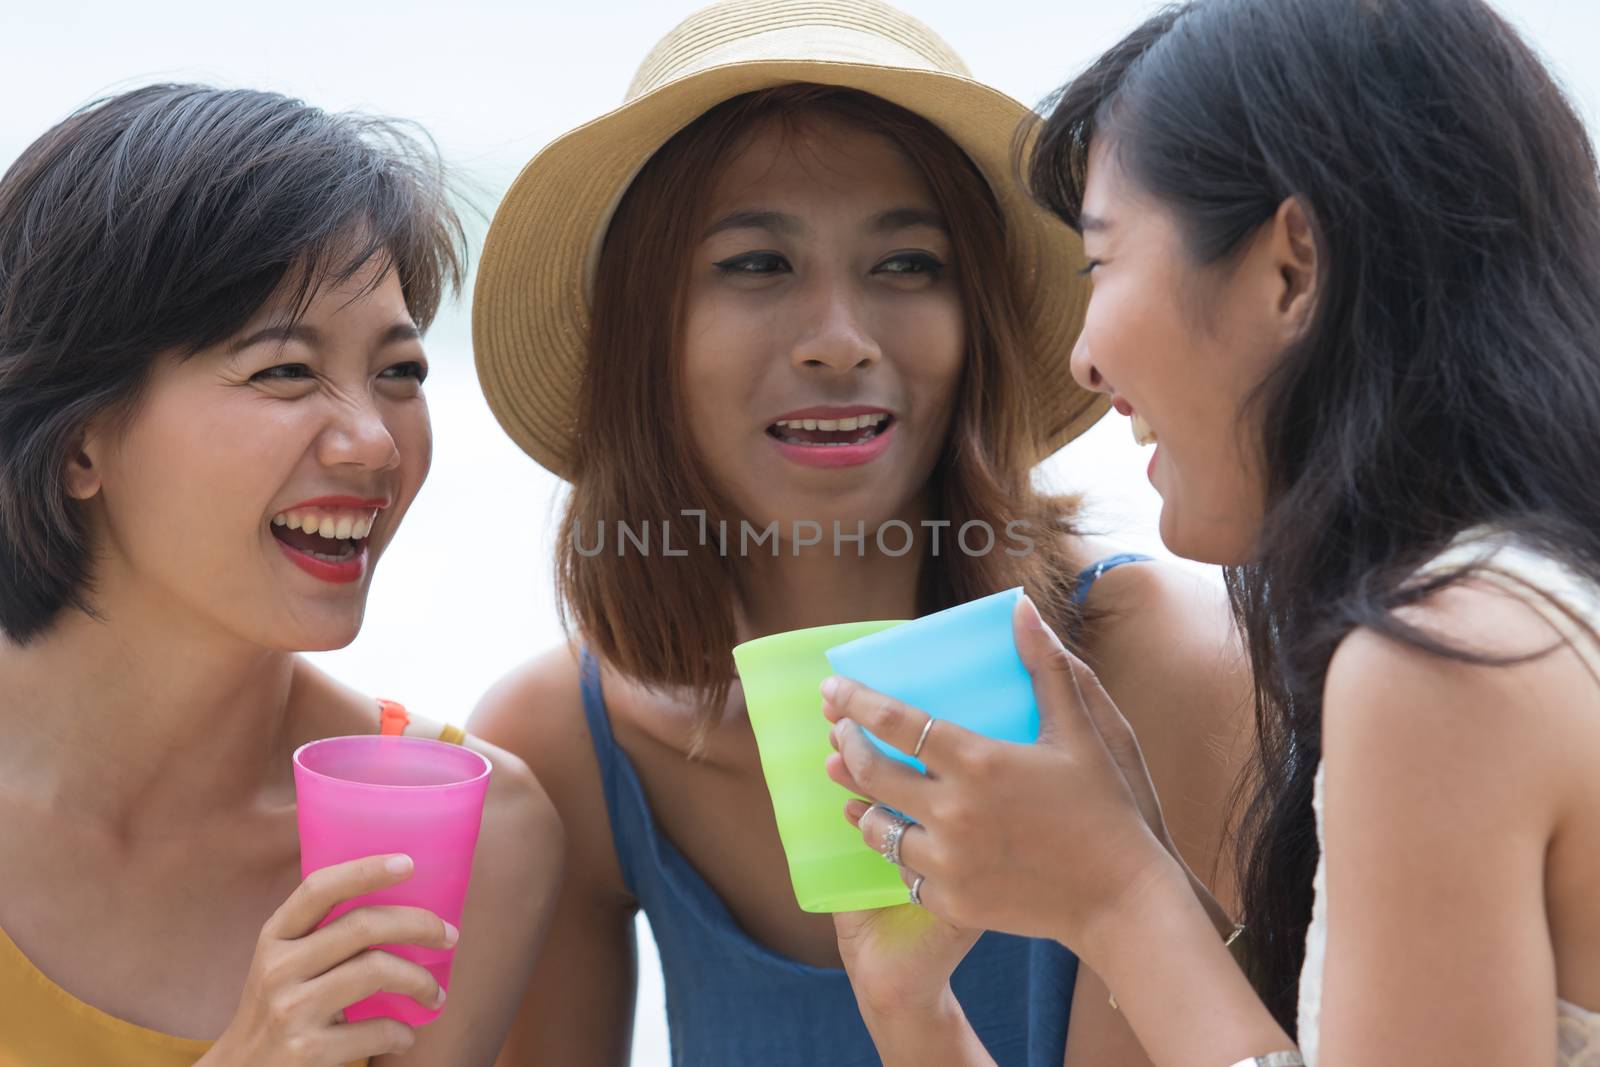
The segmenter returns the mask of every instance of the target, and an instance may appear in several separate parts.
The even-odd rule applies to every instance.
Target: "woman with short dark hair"
[[[1072,362],[1075,379],[1110,396],[1144,443],[1157,443],[1150,476],[1163,498],[1161,535],[1175,553],[1227,566],[1254,659],[1260,741],[1242,842],[1243,932],[1196,893],[1164,845],[1162,808],[1120,709],[1028,608],[1016,632],[1035,673],[1051,744],[1002,748],[938,722],[925,739],[926,778],[897,772],[864,741],[861,726],[897,745],[916,740],[928,717],[840,682],[830,701],[841,750],[834,776],[919,819],[900,849],[926,907],[944,921],[1057,937],[1104,977],[1154,1062],[1164,1067],[1267,1063],[1587,1067],[1600,1061],[1600,484],[1600,193],[1590,136],[1535,51],[1482,0],[1193,0],[1153,16],[1063,89],[1043,125],[1029,175],[1038,198],[1083,234],[1094,291]],[[910,1011],[883,1032],[886,1063],[910,1063],[955,1041],[959,1020]],[[899,996],[936,1003],[945,976],[924,955],[871,961],[880,981],[907,980]],[[883,818],[859,820],[868,840],[882,839]],[[1231,940],[1255,989],[1223,948]]]
[[[323,112],[277,94],[157,84],[89,105],[38,139],[0,180],[0,868],[0,1061],[49,1065],[339,1065],[355,1062],[488,1065],[495,1057],[526,977],[557,871],[560,824],[526,766],[504,753],[340,686],[295,653],[343,647],[357,635],[374,566],[426,475],[431,453],[422,334],[462,273],[463,237],[433,152],[395,123]],[[361,907],[318,929],[334,904],[409,877],[409,858],[376,856],[301,876],[290,753],[313,738],[379,731],[425,733],[479,748],[495,765],[448,1009],[420,1032],[392,1019],[343,1022],[342,1009],[381,988],[435,1007],[443,994],[428,970],[370,945],[453,946],[459,932],[421,908]]]

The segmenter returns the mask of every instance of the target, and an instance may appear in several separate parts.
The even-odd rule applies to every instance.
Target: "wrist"
[[[1137,941],[1139,932],[1150,929],[1153,921],[1158,925],[1175,911],[1194,906],[1195,888],[1186,866],[1163,852],[1151,859],[1137,876],[1129,879],[1126,888],[1106,907],[1075,932],[1075,939],[1057,938],[1104,978],[1106,973],[1104,967],[1117,958],[1128,945]]]
[[[924,1067],[929,1063],[972,1064],[991,1064],[950,988],[947,984],[937,996],[916,1003],[900,1002],[884,1008],[862,1003],[863,1018],[885,1067]]]

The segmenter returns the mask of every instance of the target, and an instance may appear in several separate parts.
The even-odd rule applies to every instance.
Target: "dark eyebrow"
[[[883,234],[899,230],[921,226],[932,227],[948,234],[948,226],[939,212],[916,208],[901,208],[884,212],[876,217],[869,226],[874,233]]]
[[[269,325],[236,340],[228,348],[228,355],[235,355],[256,344],[268,341],[277,341],[281,343],[297,340],[315,348],[320,340],[320,335],[314,327],[301,323]]]
[[[377,347],[383,347],[391,344],[421,340],[421,332],[415,324],[410,322],[401,322],[393,325],[383,332],[379,339]]]
[[[292,325],[284,324],[269,325],[237,340],[229,346],[227,355],[231,357],[258,343],[277,341],[281,344],[297,340],[315,348],[320,342],[321,336],[315,327],[302,323]],[[395,344],[420,340],[421,334],[416,325],[410,322],[397,322],[383,331],[374,347],[380,348]]]
[[[774,234],[793,237],[805,228],[794,216],[772,211],[751,210],[734,212],[711,225],[702,236],[702,241],[727,230],[747,228],[762,229]]]
[[[1111,228],[1110,222],[1097,216],[1084,213],[1080,213],[1078,220],[1078,229],[1080,233],[1094,232],[1103,232]]]

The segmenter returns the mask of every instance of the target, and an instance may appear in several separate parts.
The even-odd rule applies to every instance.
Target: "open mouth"
[[[816,447],[841,447],[864,444],[885,433],[894,422],[894,416],[881,412],[838,419],[792,419],[780,420],[768,427],[767,434],[785,444]]]
[[[363,554],[378,512],[371,509],[299,508],[274,515],[270,531],[280,543],[301,554],[323,563],[334,564],[348,563]]]

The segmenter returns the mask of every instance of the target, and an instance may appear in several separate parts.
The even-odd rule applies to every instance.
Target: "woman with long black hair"
[[[1142,443],[1158,443],[1150,477],[1163,497],[1162,538],[1178,554],[1226,565],[1257,676],[1260,748],[1243,825],[1243,929],[1195,891],[1175,857],[1135,738],[1098,683],[1024,603],[1016,624],[1047,722],[1040,746],[1001,746],[960,732],[840,679],[826,685],[840,756],[829,763],[836,779],[918,820],[900,842],[910,894],[943,923],[1058,937],[1104,978],[1155,1064],[1595,1064],[1600,1053],[1600,563],[1600,200],[1593,149],[1579,118],[1529,46],[1481,0],[1197,0],[1156,14],[1061,91],[1044,123],[1029,172],[1035,195],[1083,234],[1095,289],[1072,365],[1079,383],[1109,394]],[[913,1063],[958,1046],[963,1025],[926,958],[896,971],[897,945],[853,942],[844,955],[886,1063]],[[909,748],[921,741],[925,778],[877,756],[859,728]],[[847,814],[877,843],[895,816],[857,801]]]

